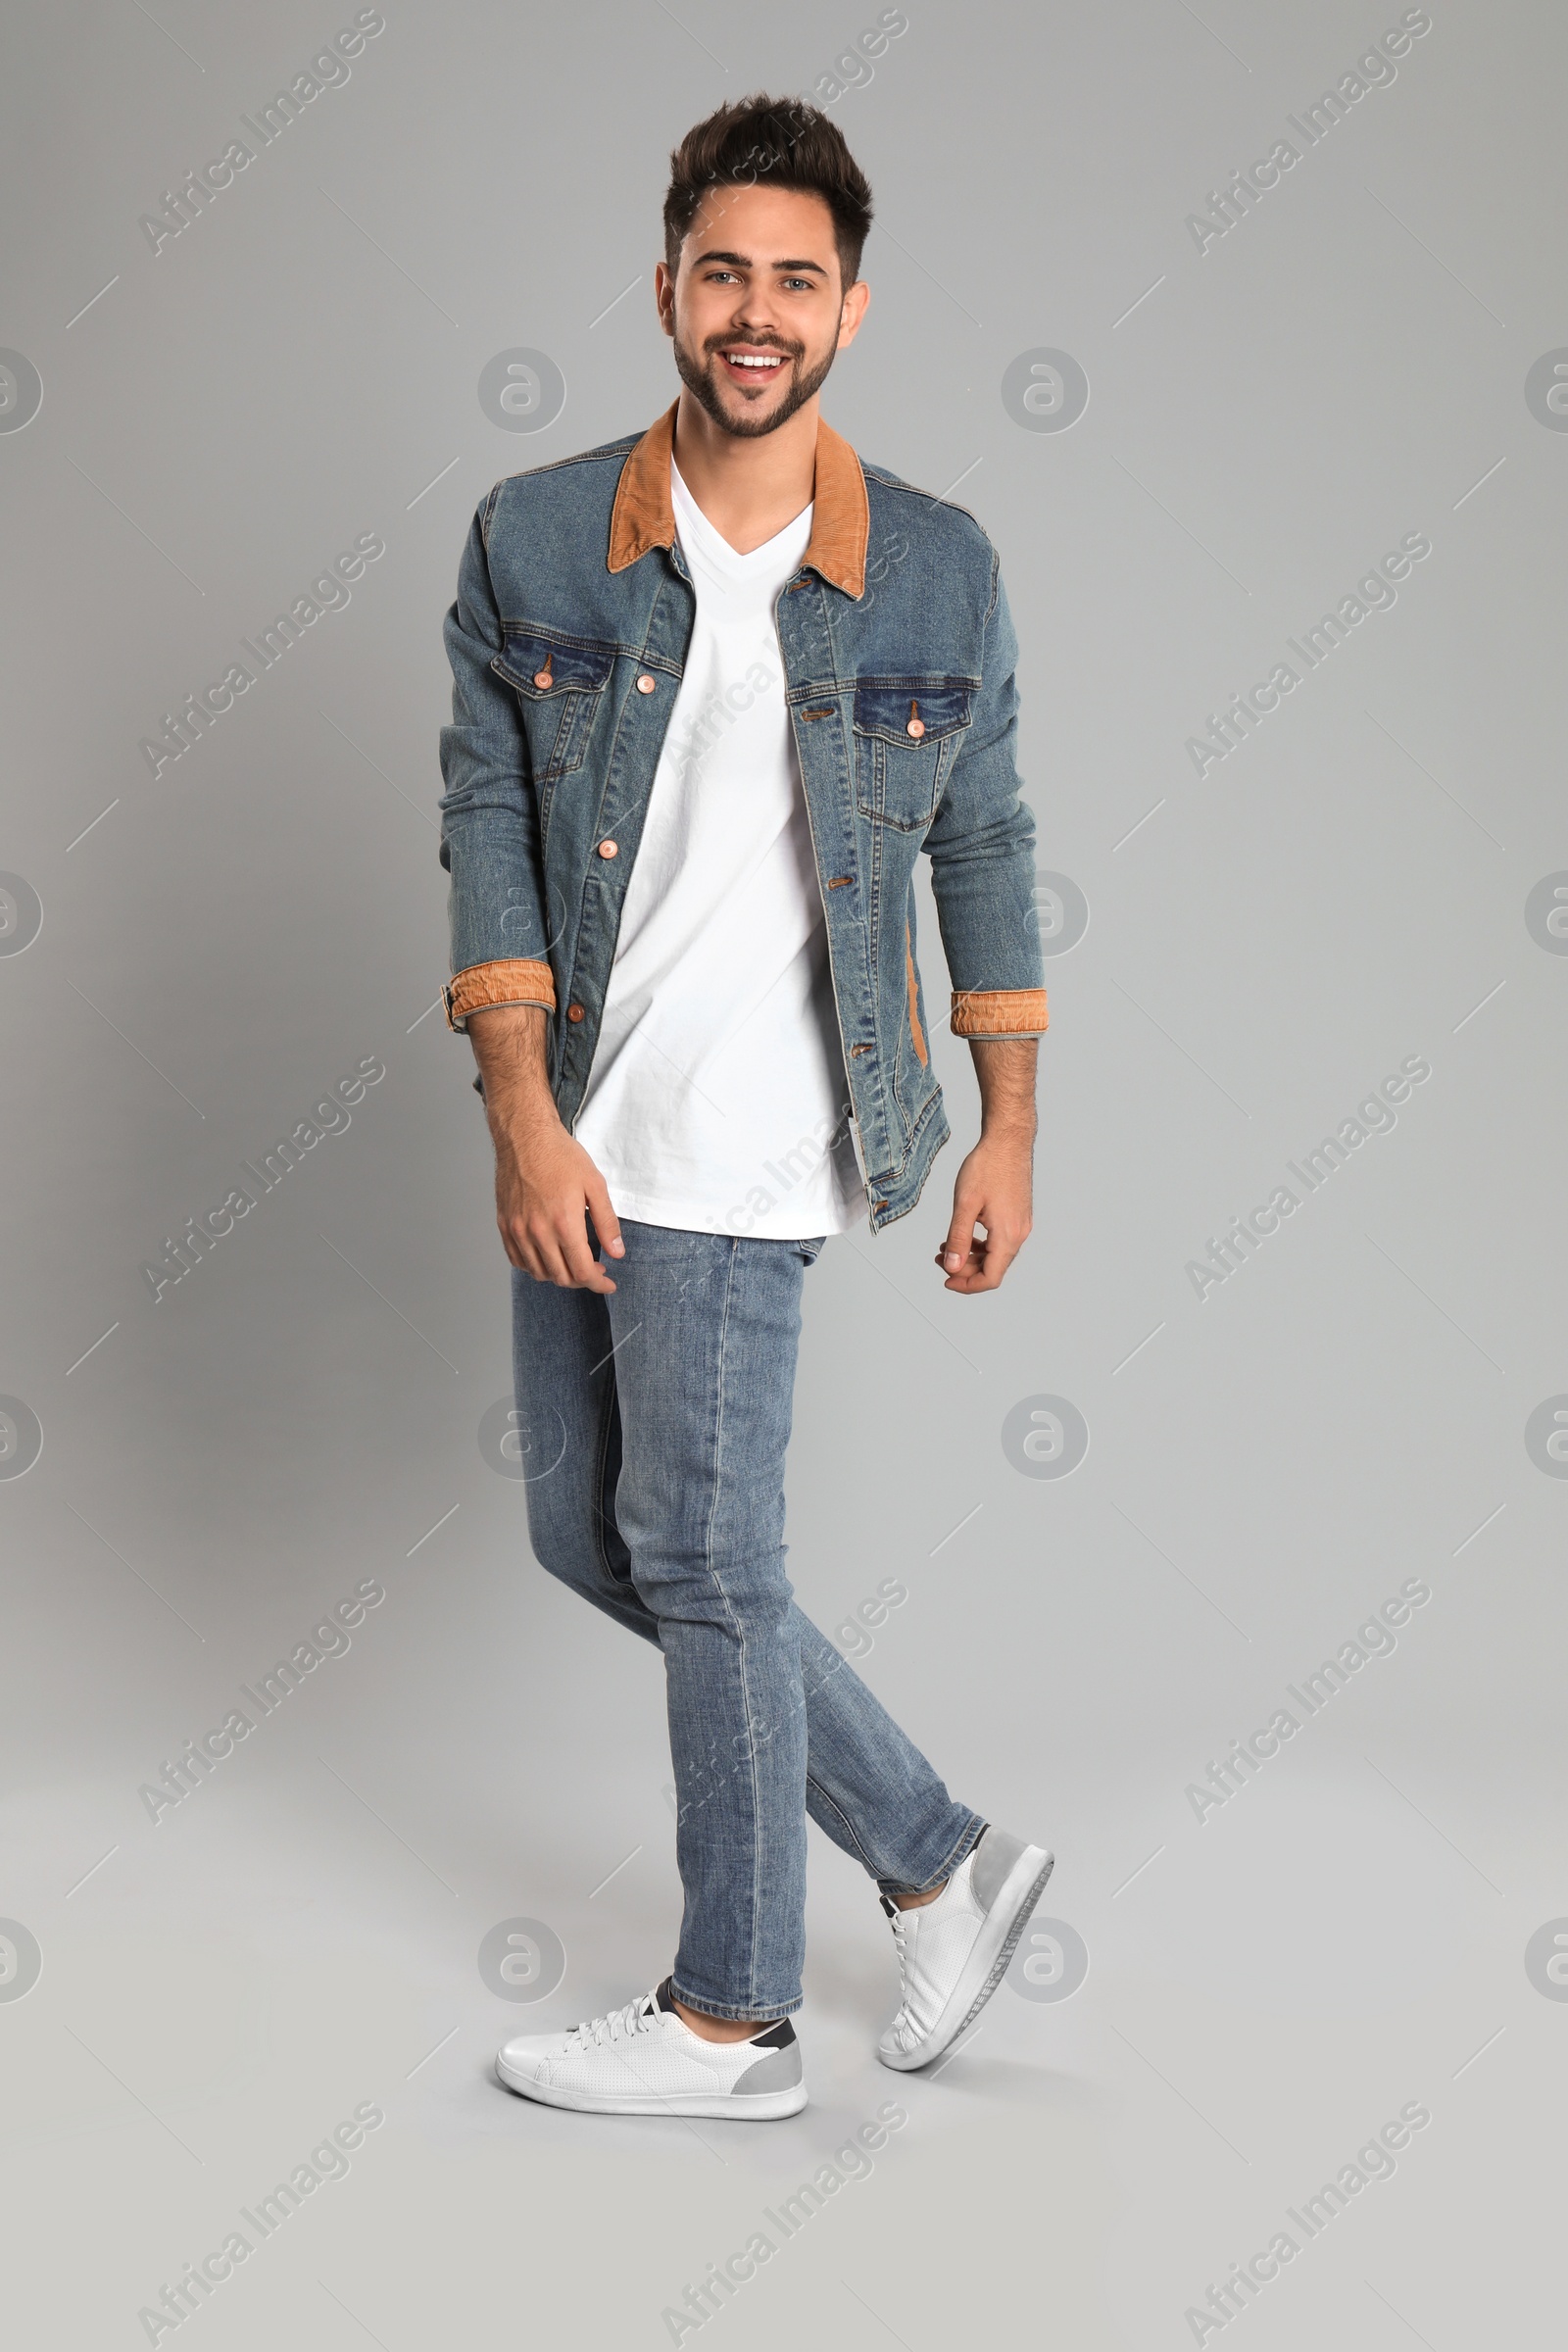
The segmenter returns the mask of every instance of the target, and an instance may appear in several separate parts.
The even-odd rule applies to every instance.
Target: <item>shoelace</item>
[[[610,2046],[619,2037],[653,2030],[655,2010],[651,1995],[640,1995],[620,2009],[576,2025],[566,2036],[566,2049],[571,2052],[586,2049],[590,2043],[599,2047]]]

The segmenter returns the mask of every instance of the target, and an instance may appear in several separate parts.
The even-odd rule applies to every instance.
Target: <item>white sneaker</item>
[[[518,2036],[506,2043],[497,2056],[497,2075],[502,2083],[529,2098],[561,2108],[603,2114],[662,2114],[684,2117],[772,2119],[795,2115],[807,2105],[801,2047],[787,2017],[743,2042],[712,2043],[694,2033],[674,2010],[667,1980],[653,1992],[637,1997],[622,2009],[578,2025],[565,2034]]]
[[[878,2043],[877,2055],[887,2067],[906,2071],[925,2066],[957,2040],[996,1990],[1054,1864],[1051,1852],[989,1826],[935,1900],[904,1911],[882,1896],[898,1947],[903,1992],[900,2008]]]

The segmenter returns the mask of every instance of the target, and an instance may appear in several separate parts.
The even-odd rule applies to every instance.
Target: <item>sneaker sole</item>
[[[1041,1897],[1054,1867],[1054,1856],[1041,1848],[1028,1847],[1020,1857],[1002,1889],[960,1976],[958,1984],[929,2036],[909,2051],[893,2053],[879,2045],[877,2054],[882,2063],[897,2071],[914,2071],[930,2064],[957,2041],[985,2006],[1002,1982],[1024,1930]]]
[[[496,2073],[500,2083],[517,2094],[543,2104],[575,2112],[623,2115],[645,2115],[748,2121],[783,2119],[803,2111],[808,2100],[804,2082],[778,2091],[746,2095],[723,2094],[595,2093],[540,2084],[532,2080],[512,2074],[498,2059]]]

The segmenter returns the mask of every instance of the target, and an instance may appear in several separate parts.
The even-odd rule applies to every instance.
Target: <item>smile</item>
[[[724,351],[718,355],[730,370],[757,379],[764,379],[779,371],[786,365],[787,355],[776,351],[753,353],[738,351]]]

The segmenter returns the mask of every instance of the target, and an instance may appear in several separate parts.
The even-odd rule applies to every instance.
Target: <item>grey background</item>
[[[557,2117],[502,2095],[486,2071],[503,2035],[618,2003],[668,1966],[678,1911],[658,1663],[543,1578],[526,1549],[523,1485],[489,1466],[477,1433],[508,1385],[507,1293],[467,1049],[429,1011],[446,964],[434,740],[449,695],[439,632],[470,511],[497,476],[650,422],[673,386],[650,293],[667,148],[721,96],[810,89],[876,9],[415,7],[156,259],[136,223],[354,14],[116,2],[19,15],[2,103],[9,269],[0,338],[39,370],[43,408],[1,443],[7,869],[39,894],[42,932],[1,965],[9,1130],[2,1388],[39,1418],[42,1455],[1,1491],[10,1618],[2,1910],[38,1939],[40,1980],[0,2015],[11,2328],[19,2341],[107,2345],[363,2100],[387,2122],[200,2313],[208,2344],[667,2343],[662,2313],[891,2096],[909,2123],[709,2326],[747,2346],[1048,2340],[1139,2351],[1195,2340],[1184,2313],[1409,2100],[1432,2125],[1247,2311],[1249,2341],[1279,2348],[1526,2341],[1547,2310],[1564,2009],[1526,1976],[1526,1944],[1568,1908],[1559,1794],[1563,1487],[1526,1454],[1527,1416],[1565,1389],[1560,957],[1526,930],[1529,891],[1568,865],[1559,723],[1567,443],[1526,407],[1527,370],[1568,341],[1559,169],[1566,24],[1548,5],[1435,5],[1432,31],[1244,221],[1200,256],[1185,221],[1401,12],[1236,0],[1004,9],[910,0],[908,29],[832,109],[876,187],[869,324],[827,387],[827,414],[866,456],[974,507],[1001,547],[1023,648],[1021,758],[1045,864],[1077,882],[1093,919],[1052,979],[1035,1239],[999,1298],[951,1300],[932,1267],[959,1152],[889,1238],[835,1241],[809,1279],[790,1500],[793,1572],[806,1606],[835,1626],[889,1574],[908,1585],[861,1667],[967,1799],[1058,1851],[1046,1908],[1088,1945],[1088,1979],[1065,2003],[998,1992],[978,2037],[931,2082],[886,2075],[869,2054],[894,1990],[886,1926],[853,1867],[813,1844],[805,2115],[768,2131]],[[192,752],[152,780],[137,742],[363,531],[387,553]],[[156,1306],[137,1267],[364,1055],[388,1073],[334,1136]],[[1433,553],[1245,746],[1198,779],[1185,740],[1410,531]],[[1433,1076],[1243,1271],[1199,1301],[1184,1265],[1409,1054]],[[1433,1600],[1242,1794],[1200,1824],[1183,1790],[1411,1576]],[[388,1597],[196,1794],[152,1825],[137,1790],[365,1577]],[[1076,357],[1092,397],[1069,432],[1022,431],[1002,404],[1004,371],[1037,347]],[[485,1934],[522,1917],[560,1936],[565,1977],[536,2009],[498,1999],[477,1969]],[[499,430],[476,397],[486,363],[518,346],[554,359],[565,407],[533,438]],[[1000,1439],[1008,1412],[1043,1394],[1076,1405],[1091,1445],[1070,1478],[1018,1476]],[[945,1032],[934,1043],[957,1129],[974,1123],[967,1055]]]

